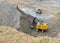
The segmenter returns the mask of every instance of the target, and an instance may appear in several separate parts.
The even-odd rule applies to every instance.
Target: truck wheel
[[[42,31],[47,32],[49,30],[44,30]]]
[[[31,26],[29,27],[32,29],[35,27]]]
[[[38,29],[35,30],[38,32]]]

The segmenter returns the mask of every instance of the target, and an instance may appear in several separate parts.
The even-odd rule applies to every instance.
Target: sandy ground
[[[0,26],[0,43],[60,43],[60,38],[53,38],[46,36],[38,37],[34,37],[27,34],[25,34],[22,32],[20,32],[13,28],[4,26]]]

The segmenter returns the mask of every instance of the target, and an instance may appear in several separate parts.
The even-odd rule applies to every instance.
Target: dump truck
[[[28,15],[32,17],[34,18],[29,21],[31,21],[30,24],[32,24],[28,26],[32,29],[36,29],[36,31],[40,30],[43,31],[47,31],[48,29],[48,24],[42,20],[41,22],[40,18],[38,22],[38,20],[39,16],[35,13],[38,13],[36,12],[32,9],[28,8],[24,7],[26,8],[22,7],[24,8],[17,7],[18,10],[24,14],[25,15],[23,16]],[[43,12],[37,12],[41,14]],[[28,18],[27,16],[26,19]],[[40,9],[39,11],[41,11]],[[38,10],[37,9],[37,11],[38,11]]]

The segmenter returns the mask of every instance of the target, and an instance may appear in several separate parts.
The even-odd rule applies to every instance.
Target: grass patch
[[[49,40],[41,40],[39,41],[32,41],[32,43],[53,43],[48,41]]]

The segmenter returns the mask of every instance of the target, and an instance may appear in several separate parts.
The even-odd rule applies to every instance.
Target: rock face
[[[9,26],[17,28],[20,26],[20,20],[19,22],[20,18],[20,13],[18,12],[15,4],[8,3],[7,1],[3,1],[0,5],[0,25],[5,26]]]

